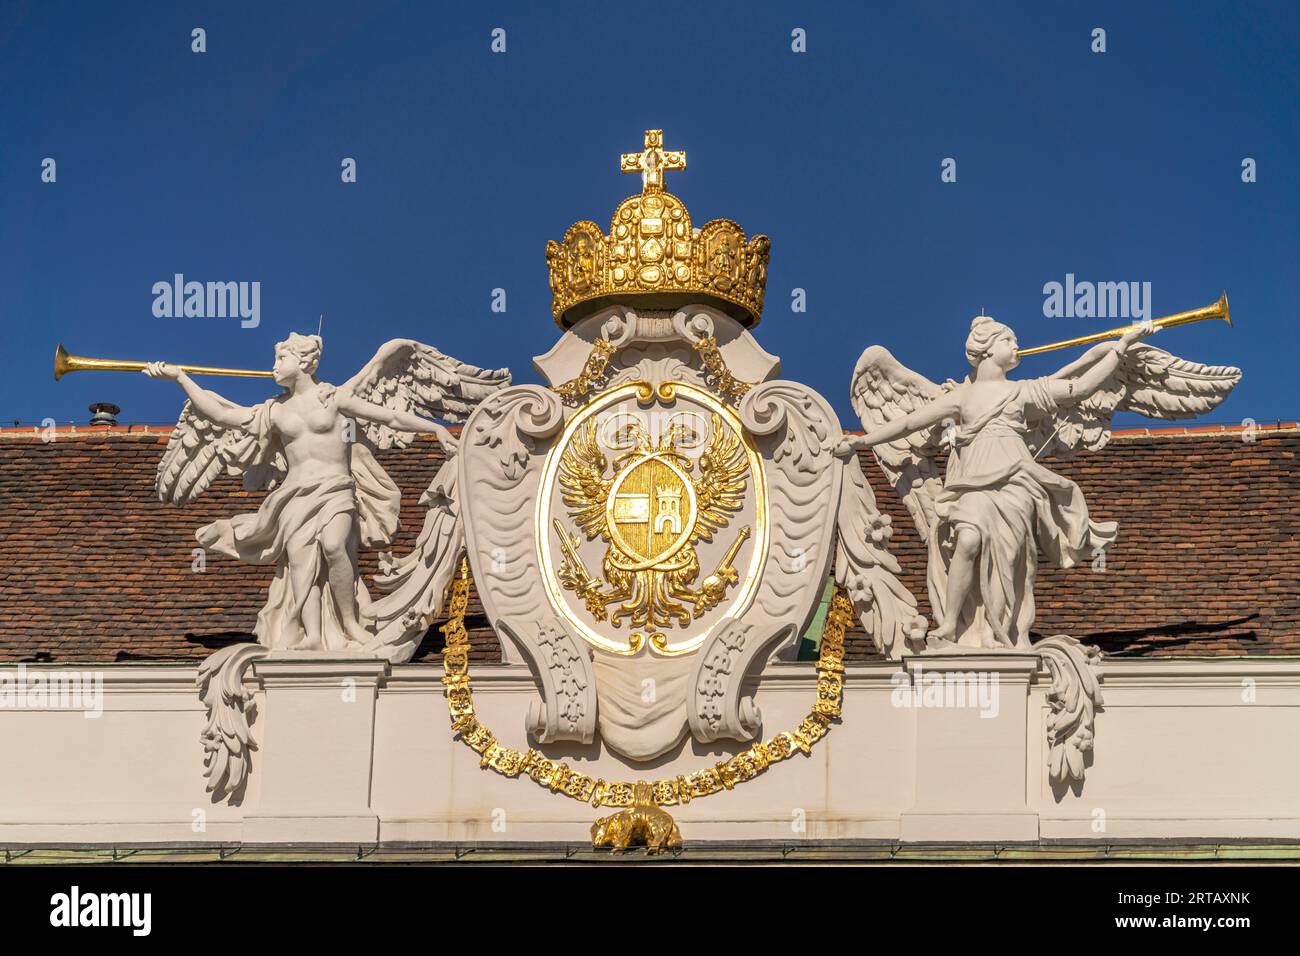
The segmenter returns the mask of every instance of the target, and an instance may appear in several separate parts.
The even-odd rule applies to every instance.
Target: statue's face
[[[999,367],[1008,370],[1017,367],[1020,361],[1017,353],[1018,343],[1014,332],[1008,331],[998,336],[990,348],[989,355]]]
[[[282,386],[291,385],[301,372],[301,363],[299,357],[287,349],[277,349],[275,363],[273,369],[273,378],[276,383]]]

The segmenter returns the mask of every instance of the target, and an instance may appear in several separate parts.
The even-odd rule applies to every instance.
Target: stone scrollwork
[[[207,722],[200,736],[204,751],[204,771],[207,782],[206,788],[214,802],[228,801],[237,803],[248,778],[252,750],[257,749],[249,726],[256,712],[251,693],[243,684],[248,666],[270,654],[270,648],[256,643],[238,643],[218,650],[199,664],[196,683],[207,713]]]
[[[540,685],[540,700],[532,701],[526,720],[526,729],[540,744],[564,740],[590,744],[594,738],[597,710],[596,686],[589,653],[556,622],[499,620],[497,630],[522,651]]]
[[[841,433],[838,421],[824,399],[798,383],[778,379],[752,388],[738,410],[742,423],[753,436],[763,462],[768,491],[768,510],[773,548],[749,610],[721,625],[701,648],[688,715],[692,734],[702,742],[720,739],[753,740],[762,730],[761,712],[743,689],[774,655],[794,644],[808,623],[828,573],[840,476],[833,453]]]
[[[1100,683],[1102,652],[1098,648],[1085,645],[1066,635],[1056,635],[1035,643],[1034,649],[1049,672],[1051,681],[1046,695],[1050,710],[1047,722],[1048,763],[1049,779],[1054,786],[1060,788],[1083,781],[1085,774],[1085,758],[1093,749],[1096,711],[1104,704]]]
[[[533,521],[539,488],[540,468],[535,467],[564,423],[564,407],[555,393],[534,385],[505,389],[484,403],[465,427],[467,437],[462,446],[460,479],[464,488],[473,489],[464,505],[470,561],[485,609],[501,635],[503,658],[508,662],[526,662],[539,682],[540,699],[534,702],[526,719],[526,728],[539,742],[572,741],[591,743],[594,733],[597,704],[589,654],[553,615],[541,611],[549,607],[536,557]]]
[[[472,449],[486,449],[495,457],[499,478],[510,484],[518,483],[525,475],[529,457],[536,449],[538,440],[553,436],[564,422],[564,408],[553,393],[537,386],[519,386],[504,390],[483,403],[480,410],[467,421],[464,432]]]
[[[723,622],[703,650],[696,674],[692,707],[689,712],[691,731],[698,741],[709,742],[722,738],[746,741],[755,739],[761,730],[761,715],[752,698],[742,695],[742,688],[750,668],[759,668],[771,657],[771,651],[796,637],[795,626],[789,623],[773,629],[732,618]]]

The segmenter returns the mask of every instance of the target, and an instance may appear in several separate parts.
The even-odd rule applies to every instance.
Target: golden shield
[[[610,536],[621,552],[615,559],[620,570],[635,571],[668,566],[689,542],[696,521],[696,500],[694,484],[673,462],[652,454],[642,454],[618,472],[607,499],[606,521]]]

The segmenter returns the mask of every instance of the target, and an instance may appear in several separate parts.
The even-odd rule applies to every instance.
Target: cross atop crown
[[[626,153],[621,155],[620,171],[624,173],[641,172],[643,180],[643,192],[647,193],[663,191],[664,186],[664,172],[671,171],[686,169],[686,155],[684,151],[666,151],[662,148],[663,134],[662,130],[646,130],[644,137],[644,151],[637,153]]]

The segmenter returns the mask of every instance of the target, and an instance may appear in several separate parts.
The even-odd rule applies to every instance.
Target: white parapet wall
[[[846,675],[843,718],[809,755],[796,755],[731,790],[670,809],[687,840],[972,842],[1058,840],[1300,840],[1300,661],[1288,659],[1107,660],[1094,752],[1082,783],[1058,791],[1047,776],[1047,677],[1032,654],[969,658],[920,659],[922,671],[956,675],[971,692],[964,707],[927,696],[915,663],[852,665]],[[257,690],[251,775],[237,802],[214,802],[206,791],[200,733],[206,721],[192,666],[132,664],[25,667],[26,694],[0,695],[0,843],[6,845],[194,843],[587,842],[593,818],[609,812],[552,793],[526,778],[508,779],[480,766],[480,757],[452,735],[438,666],[345,661],[255,663],[246,685]],[[543,747],[547,755],[607,780],[657,779],[711,766],[739,748],[687,742],[656,762],[631,767],[596,744]],[[536,690],[524,666],[475,665],[472,669],[477,713],[505,745],[527,748],[523,721]],[[756,692],[765,737],[797,725],[816,695],[812,665],[778,662],[767,669]],[[58,708],[30,693],[34,678],[71,670],[102,675],[102,714]]]

